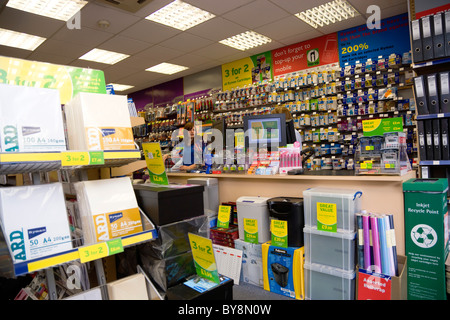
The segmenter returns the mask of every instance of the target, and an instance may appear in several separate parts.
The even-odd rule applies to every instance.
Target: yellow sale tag
[[[229,226],[230,214],[231,210],[231,206],[228,206],[220,205],[219,208],[218,216],[217,227],[226,228],[230,227]]]
[[[93,245],[82,247],[78,249],[80,257],[80,262],[84,263],[106,257],[110,255],[116,254],[122,252],[123,252],[123,248],[122,239],[114,239],[106,242],[98,243]]]
[[[61,158],[62,166],[71,166],[92,165],[100,165],[104,164],[104,151],[65,151],[61,153]]]

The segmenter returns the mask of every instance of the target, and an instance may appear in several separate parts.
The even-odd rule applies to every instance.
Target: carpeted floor
[[[239,285],[233,285],[233,300],[295,300],[295,299],[285,296],[267,291],[260,287],[242,282],[240,282]]]

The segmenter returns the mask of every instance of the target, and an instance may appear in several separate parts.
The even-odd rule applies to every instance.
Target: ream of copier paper
[[[117,280],[107,284],[108,295],[110,300],[149,300],[146,284],[146,280],[144,274],[138,273],[133,275]]]
[[[0,84],[0,130],[1,142],[0,144],[2,152],[35,152],[62,151],[66,150],[66,144],[63,121],[63,117],[59,91],[55,89]]]
[[[136,233],[143,230],[141,217],[137,202],[131,181],[129,177],[77,182],[74,185],[77,195],[78,204],[82,222],[83,233],[85,244],[90,244]]]
[[[70,101],[64,106],[69,144],[69,149],[74,150],[136,150],[128,107],[127,96],[80,92]]]
[[[51,183],[47,184],[26,186],[20,186],[0,188],[0,218],[7,243],[8,243],[14,263],[21,262],[44,257],[66,251],[72,249],[72,243],[62,184],[60,183]]]

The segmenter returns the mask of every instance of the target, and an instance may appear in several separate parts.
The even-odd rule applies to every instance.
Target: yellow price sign
[[[91,165],[100,165],[104,164],[104,155],[103,151],[66,151],[61,153],[62,159],[61,157],[62,166],[70,166]]]
[[[205,278],[217,283],[220,283],[218,272],[217,268],[211,239],[206,238],[195,234],[188,233],[191,249],[192,254],[197,275],[201,277]]]
[[[229,223],[231,210],[231,206],[221,205],[220,204],[219,209],[218,216],[217,227],[226,228],[230,227],[229,226]]]
[[[122,239],[119,238],[105,242],[99,243],[92,245],[81,247],[78,249],[80,257],[80,262],[84,263],[106,257],[110,255],[116,254],[122,252],[123,252],[123,248]]]

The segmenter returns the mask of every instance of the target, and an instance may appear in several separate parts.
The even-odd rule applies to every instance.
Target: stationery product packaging
[[[73,248],[67,213],[65,203],[64,195],[61,182],[48,184],[0,188],[0,219],[4,234],[14,263],[22,262],[40,258],[63,252]]]
[[[149,300],[146,283],[146,279],[144,275],[139,273],[117,280],[107,284],[107,288],[108,292],[109,300]]]
[[[33,152],[66,151],[66,142],[65,138],[59,91],[55,89],[40,88],[5,84],[0,84],[0,129],[1,135],[0,152]]]
[[[126,96],[91,93],[80,92],[64,106],[64,110],[66,118],[68,142],[70,150],[132,150],[136,149],[134,141],[127,99]]]
[[[129,177],[124,177],[120,178],[76,182],[74,186],[77,193],[77,197],[82,224],[84,240],[85,244],[92,244],[101,241],[105,241],[143,231],[142,220],[133,189],[131,181]]]
[[[270,242],[265,242],[262,246],[263,277],[264,281],[264,289],[268,291],[283,295],[300,300],[305,300],[304,263],[304,248],[292,247],[284,248],[282,247],[272,246]]]

